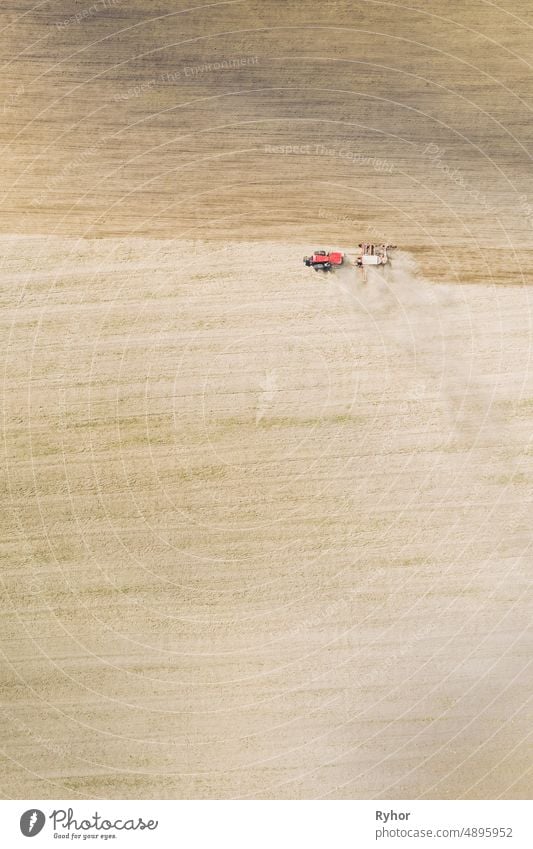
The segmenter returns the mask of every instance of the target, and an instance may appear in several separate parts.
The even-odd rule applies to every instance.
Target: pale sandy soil
[[[2,795],[22,798],[235,797],[284,798],[525,797],[529,794],[527,737],[531,730],[527,582],[531,557],[532,457],[531,289],[525,287],[432,285],[417,275],[407,254],[397,253],[394,268],[362,285],[351,268],[326,278],[301,266],[302,246],[279,242],[235,244],[141,240],[2,239],[2,334],[7,341],[3,390],[6,506],[2,521]]]

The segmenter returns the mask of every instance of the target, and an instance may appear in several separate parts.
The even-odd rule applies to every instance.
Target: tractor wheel
[[[318,271],[323,269],[323,266],[321,265],[316,265],[315,264],[314,269],[317,273]]]
[[[324,271],[328,271],[331,270],[331,263],[328,262],[323,264],[323,269]]]

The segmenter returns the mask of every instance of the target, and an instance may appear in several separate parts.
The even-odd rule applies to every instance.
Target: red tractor
[[[344,255],[342,252],[316,251],[309,257],[304,257],[303,261],[306,266],[314,268],[315,272],[321,270],[326,272],[331,270],[333,266],[339,266],[343,264],[344,259]]]

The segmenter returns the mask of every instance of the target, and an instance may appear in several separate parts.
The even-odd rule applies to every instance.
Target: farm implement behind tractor
[[[388,254],[388,250],[396,249],[396,245],[384,244],[379,245],[368,243],[359,243],[360,252],[356,259],[356,266],[362,270],[363,278],[366,283],[367,275],[366,268],[370,266],[386,265],[390,260]]]

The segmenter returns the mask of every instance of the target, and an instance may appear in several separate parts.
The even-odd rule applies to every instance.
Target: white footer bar
[[[526,801],[228,801],[202,800],[186,801],[114,800],[88,801],[0,800],[1,844],[6,847],[41,847],[69,845],[128,847],[182,847],[189,849],[317,849],[354,849],[404,847],[411,849],[445,849],[449,847],[528,849],[533,846],[532,805]]]

